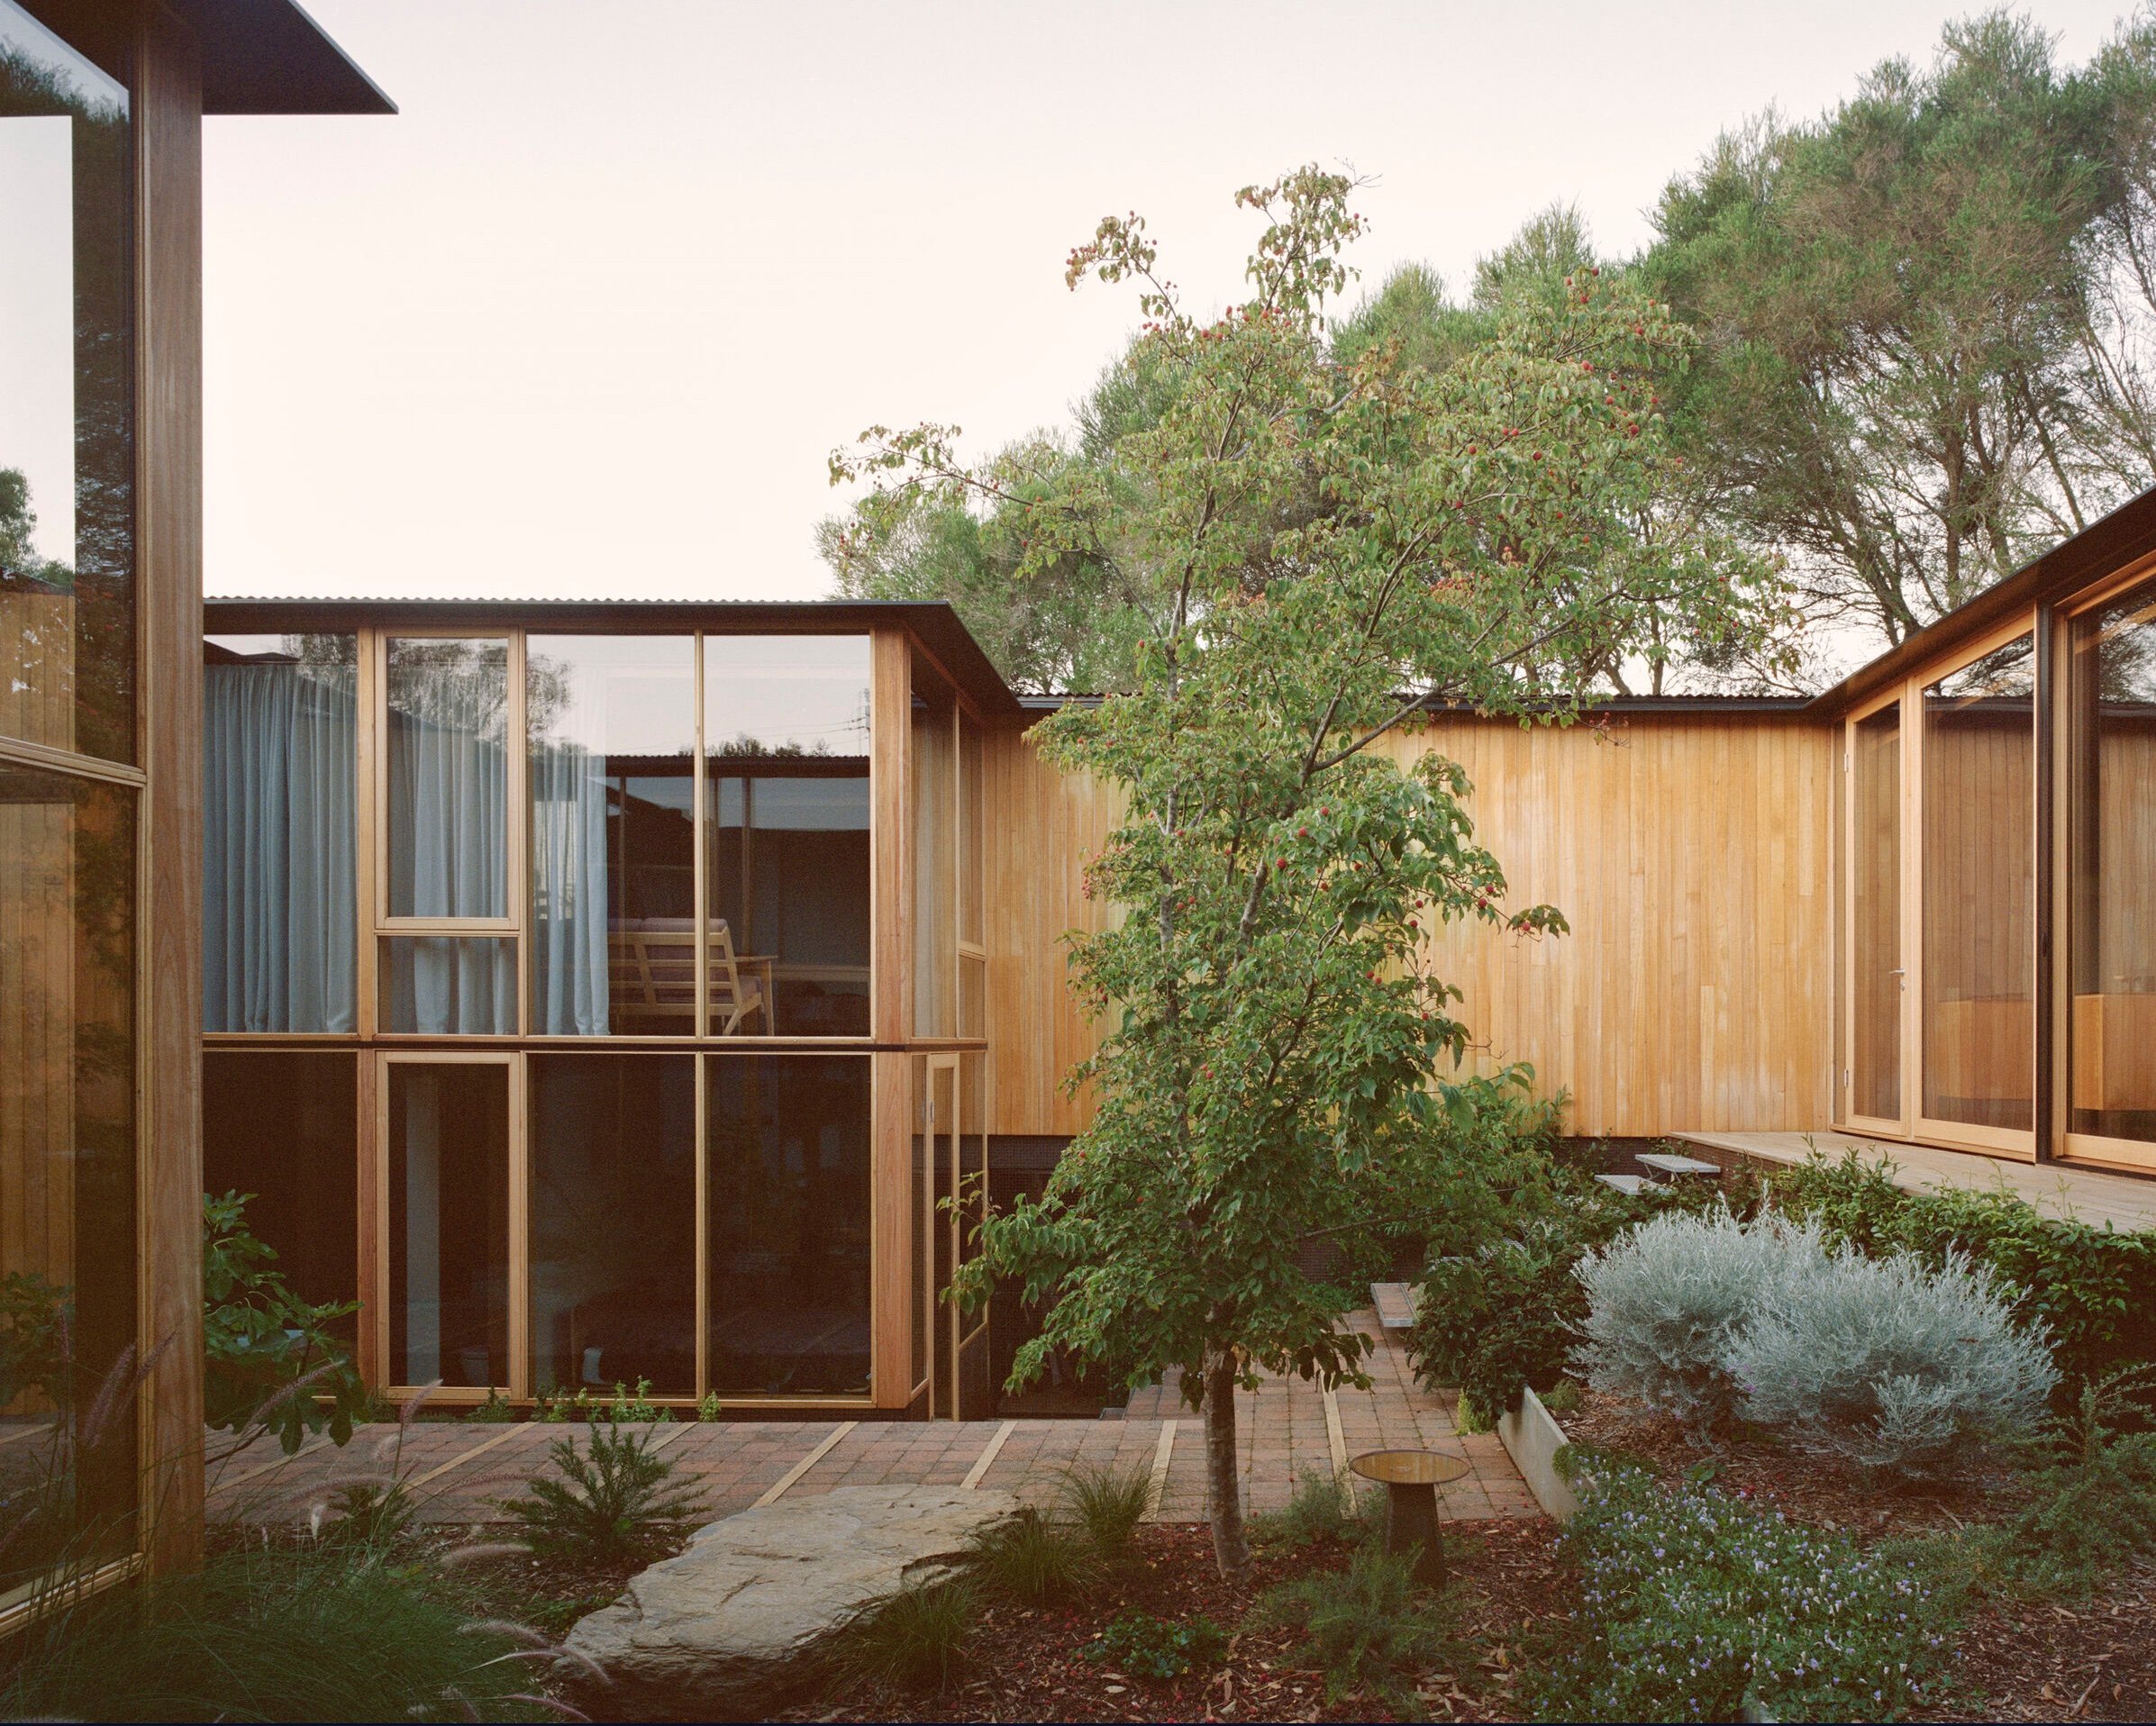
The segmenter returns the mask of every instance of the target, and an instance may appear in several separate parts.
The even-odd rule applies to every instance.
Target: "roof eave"
[[[205,115],[387,115],[397,113],[394,101],[295,0],[171,0],[196,31],[201,54]]]

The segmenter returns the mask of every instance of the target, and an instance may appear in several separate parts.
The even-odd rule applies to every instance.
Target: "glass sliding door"
[[[524,1394],[519,1342],[525,1328],[512,1299],[514,1255],[522,1244],[510,1178],[515,1121],[514,1057],[450,1059],[393,1057],[383,1059],[383,1213],[387,1221],[388,1376],[401,1388],[429,1385]]]
[[[1899,704],[1895,702],[1850,723],[1846,734],[1849,756],[1848,789],[1847,1002],[1849,1062],[1849,1115],[1852,1120],[1899,1126],[1903,1112],[1901,1072],[1906,968],[1902,950],[1901,736]]]
[[[955,1200],[950,1219],[952,1264],[961,1267],[970,1263],[980,1251],[980,1231],[987,1216],[987,1056],[975,1051],[959,1056],[958,1118],[954,1124],[952,1182]],[[960,1420],[987,1419],[996,1412],[996,1386],[993,1383],[987,1305],[967,1313],[954,1304],[949,1309],[952,1332],[954,1417]]]
[[[2074,620],[2068,734],[2070,822],[2069,898],[2070,1004],[2070,1008],[2069,1150],[2144,1167],[2156,1163],[2156,580],[2136,585]]]
[[[592,1054],[531,1055],[530,1285],[536,1389],[599,1393],[648,1380],[652,1394],[695,1396],[697,1385],[696,1057],[688,1054]]]
[[[706,1055],[708,1350],[710,1388],[724,1398],[862,1397],[870,1390],[870,1060],[860,1055]]]
[[[2035,889],[2034,804],[2034,692],[2033,636],[2024,634],[1926,686],[1922,692],[1922,1119],[1997,1149],[2019,1149],[2033,1131]]]
[[[203,1058],[204,1185],[209,1195],[251,1194],[244,1211],[248,1229],[279,1255],[277,1267],[302,1298],[319,1304],[362,1299],[358,1257],[359,1054],[350,1049],[305,1051],[216,1049]],[[339,1336],[351,1337],[357,1321],[346,1318],[336,1326]]]
[[[852,1037],[868,1035],[870,939],[869,641],[866,636],[710,636],[704,642],[704,728],[706,756],[708,1031],[714,1035]]]

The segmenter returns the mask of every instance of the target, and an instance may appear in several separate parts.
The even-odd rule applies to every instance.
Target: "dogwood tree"
[[[1072,945],[1074,984],[1105,1024],[1097,1052],[1073,1078],[1097,1083],[1097,1117],[1061,1158],[1042,1199],[991,1217],[956,1294],[978,1303],[997,1277],[1018,1277],[1047,1318],[1014,1368],[1021,1383],[1059,1346],[1149,1383],[1172,1368],[1205,1421],[1209,1518],[1223,1571],[1248,1564],[1237,1476],[1235,1391],[1272,1372],[1359,1382],[1363,1340],[1340,1324],[1345,1296],[1300,1272],[1300,1247],[1313,1236],[1396,1223],[1405,1193],[1444,1173],[1431,1158],[1469,1036],[1454,990],[1430,969],[1427,938],[1442,922],[1474,918],[1532,936],[1564,929],[1551,907],[1508,908],[1499,862],[1474,841],[1462,769],[1441,756],[1387,744],[1446,703],[1547,721],[1569,715],[1587,668],[1652,651],[1678,631],[1757,646],[1777,620],[1769,572],[1706,539],[1643,543],[1624,529],[1653,496],[1664,462],[1655,380],[1682,360],[1686,338],[1658,306],[1622,282],[1582,272],[1557,296],[1509,307],[1497,337],[1442,367],[1404,363],[1395,343],[1334,357],[1325,316],[1351,277],[1342,252],[1362,230],[1349,180],[1309,167],[1237,196],[1264,221],[1242,302],[1210,318],[1193,313],[1164,275],[1142,218],[1110,218],[1069,259],[1069,280],[1135,285],[1143,323],[1133,360],[1167,382],[1165,410],[1096,461],[1054,475],[960,459],[952,427],[872,432],[833,459],[833,478],[876,482],[863,511],[1021,499],[1028,558],[1045,567],[1077,553],[1111,564],[1151,617],[1130,692],[1060,711],[1041,729],[1050,756],[1117,788],[1125,812],[1087,880],[1125,914]]]

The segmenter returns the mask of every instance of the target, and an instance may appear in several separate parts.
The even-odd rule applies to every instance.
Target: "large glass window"
[[[244,1212],[249,1230],[278,1254],[277,1268],[303,1298],[318,1304],[349,1302],[359,1296],[357,1256],[357,1056],[350,1052],[225,1050],[205,1051],[203,1063],[204,1178],[206,1192],[252,1194]],[[339,1328],[349,1335],[355,1328],[348,1320]]]
[[[8,0],[0,0],[0,205],[6,233],[0,244],[0,735],[123,761],[134,759],[132,159],[127,89]]]
[[[532,636],[527,640],[527,712],[532,860],[532,1030],[545,1035],[693,1034],[696,1029],[694,640],[688,636]]]
[[[508,916],[508,651],[504,640],[402,638],[387,643],[387,912],[392,918],[497,919]]]
[[[913,674],[911,759],[913,779],[914,1035],[920,1037],[950,1037],[958,1034],[957,969],[959,851],[958,753],[955,695],[944,680],[916,656]]]
[[[0,1554],[0,1583],[13,1584],[70,1550],[127,1541],[137,1476],[132,1391],[136,1365],[134,929],[135,822],[132,791],[0,765],[0,1273],[13,1278],[11,1342],[0,1360],[0,1512],[12,1535]]]
[[[870,1386],[870,1062],[862,1056],[708,1056],[710,1386],[723,1395],[865,1394]]]
[[[352,634],[304,634],[287,636],[213,636],[205,641],[204,679],[204,1022],[206,1031],[348,1032],[355,1031],[357,652]]]
[[[387,1066],[390,1377],[396,1385],[507,1388],[509,1378],[509,1065],[505,1062],[422,1063],[397,1061]]]
[[[512,1035],[517,1031],[515,942],[496,937],[400,936],[385,938],[380,941],[379,1000],[380,1029],[388,1032],[435,1035]]]
[[[2147,1142],[2156,1141],[2156,581],[2140,585],[2078,620],[2074,631],[2071,730],[2072,784],[2070,1130],[2078,1133]]]
[[[2034,804],[2033,661],[2032,638],[2025,635],[1925,687],[1923,701],[1923,950],[1924,1109],[1927,1119],[2020,1131],[2033,1125]]]
[[[709,1031],[714,1034],[841,1036],[867,1035],[870,940],[869,652],[868,638],[857,636],[706,637],[705,647],[705,720],[711,831],[707,946]]]
[[[1900,1055],[1904,963],[1901,954],[1900,734],[1898,704],[1890,704],[1851,726],[1851,1110],[1858,1115],[1894,1122],[1901,1113]]]
[[[531,1320],[539,1388],[600,1390],[648,1379],[654,1394],[696,1394],[696,1058],[689,1055],[578,1055],[531,1057]]]

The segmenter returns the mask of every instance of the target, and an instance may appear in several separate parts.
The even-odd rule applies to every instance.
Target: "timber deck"
[[[1205,1468],[1203,1422],[1180,1403],[1171,1384],[1134,1394],[1121,1419],[1029,1419],[971,1422],[687,1422],[656,1426],[653,1442],[675,1466],[675,1478],[699,1490],[713,1519],[782,1497],[811,1496],[836,1486],[888,1483],[1004,1489],[1042,1507],[1055,1503],[1071,1469],[1097,1467],[1149,1474],[1155,1485],[1154,1521],[1204,1521]],[[1259,1512],[1283,1507],[1302,1475],[1343,1472],[1351,1456],[1377,1449],[1429,1448],[1466,1456],[1471,1473],[1441,1491],[1441,1516],[1456,1522],[1542,1513],[1495,1433],[1460,1435],[1453,1431],[1454,1395],[1425,1390],[1414,1381],[1402,1341],[1366,1309],[1350,1323],[1378,1344],[1366,1364],[1372,1387],[1324,1393],[1302,1379],[1273,1380],[1237,1398],[1245,1506]],[[550,1472],[549,1444],[579,1430],[568,1425],[421,1421],[360,1426],[342,1449],[318,1435],[288,1459],[260,1442],[210,1470],[211,1519],[242,1524],[305,1523],[325,1512],[339,1485],[393,1475],[406,1480],[426,1522],[476,1525],[503,1521],[500,1499],[522,1494],[532,1475]]]
[[[1851,1149],[1866,1160],[1882,1159],[1891,1165],[1891,1178],[1903,1189],[2003,1188],[2029,1202],[2044,1214],[2128,1231],[2156,1229],[2156,1180],[2054,1163],[2045,1165],[1827,1131],[1810,1132],[1678,1132],[1672,1138],[1720,1154],[1780,1165],[1800,1165],[1815,1149],[1835,1159]]]

